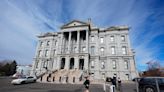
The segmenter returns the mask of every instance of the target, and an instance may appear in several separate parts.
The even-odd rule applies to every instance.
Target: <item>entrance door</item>
[[[61,63],[61,69],[64,69],[65,65],[65,58],[62,58]]]
[[[71,58],[70,61],[70,69],[74,69],[74,58]]]
[[[79,65],[79,69],[82,70],[83,70],[84,66],[84,59],[80,59]]]
[[[126,76],[126,80],[129,80],[129,74],[124,75]]]

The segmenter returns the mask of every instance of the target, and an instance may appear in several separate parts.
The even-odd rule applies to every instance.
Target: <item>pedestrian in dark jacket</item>
[[[117,82],[116,77],[113,77],[112,82],[113,86],[114,84],[116,88],[116,80]]]
[[[86,89],[85,92],[89,92],[89,89],[90,81],[87,76],[86,79],[84,83],[83,83]]]

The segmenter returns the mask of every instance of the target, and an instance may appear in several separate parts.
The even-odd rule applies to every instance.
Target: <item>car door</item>
[[[160,90],[164,91],[164,78],[161,78],[157,81],[159,82],[159,86]]]
[[[33,82],[33,77],[29,76],[31,77],[27,77],[27,81],[29,82]]]

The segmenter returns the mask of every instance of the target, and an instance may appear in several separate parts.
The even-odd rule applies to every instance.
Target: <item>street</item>
[[[8,77],[0,77],[0,92],[12,92],[10,91],[15,92],[84,92],[84,88],[85,89],[83,85],[81,84],[60,84],[44,83],[33,83],[18,85],[13,85],[10,83],[12,79]],[[135,89],[135,84],[133,82],[129,82],[127,83],[123,83],[122,86],[122,92],[136,92]],[[103,89],[103,85],[101,84],[91,84],[90,87],[90,92],[104,92]],[[107,92],[109,92],[108,90]]]
[[[59,84],[43,83],[34,83],[26,84],[18,85],[14,85],[10,84],[10,83],[12,79],[8,77],[3,77],[5,78],[0,78],[0,92],[12,92],[10,91],[15,92],[84,92],[84,86],[81,84]],[[103,92],[103,88],[102,85],[94,84],[90,86],[90,92]]]

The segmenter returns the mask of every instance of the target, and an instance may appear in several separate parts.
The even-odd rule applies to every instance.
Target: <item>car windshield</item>
[[[20,77],[17,79],[26,79],[28,77]]]

